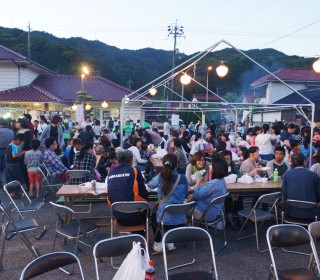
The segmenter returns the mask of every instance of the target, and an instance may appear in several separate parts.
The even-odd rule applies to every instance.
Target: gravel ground
[[[270,257],[268,252],[264,253],[260,253],[256,252],[256,246],[254,237],[238,241],[235,239],[236,231],[227,228],[228,246],[216,255],[216,259],[219,279],[267,279],[270,265]],[[34,258],[29,251],[18,237],[16,235],[6,243],[5,251],[3,261],[3,267],[0,273],[0,279],[19,279],[21,272],[25,265]],[[47,223],[48,230],[40,240],[36,240],[30,235],[30,239],[41,255],[52,251],[53,237],[55,222],[55,218],[50,205],[46,204],[40,212],[43,219]],[[78,255],[84,270],[85,279],[95,279],[94,264],[93,260],[92,249],[84,246],[80,245],[81,251]],[[196,252],[197,256],[196,264],[182,269],[180,271],[191,271],[197,269],[202,269],[206,270],[210,269],[210,261],[208,247],[203,244],[198,244]],[[179,264],[179,262],[190,260],[192,255],[192,246],[184,244],[177,244],[177,250],[169,253],[168,258],[169,265]],[[307,264],[309,258],[295,254],[290,254],[277,250],[276,254],[281,262],[282,267],[288,267],[295,266],[300,267]],[[71,276],[66,276],[60,271],[55,271],[48,273],[44,276],[39,276],[38,279],[79,279],[79,273],[75,270]],[[112,279],[115,271],[110,265],[109,259],[101,262],[101,273],[102,279]],[[163,262],[162,254],[150,256],[155,261],[156,275],[156,279],[164,279]],[[110,237],[110,227],[106,226],[100,229],[93,237],[92,243],[99,240]],[[60,237],[57,241],[56,251],[66,250],[73,251],[73,243],[69,241],[66,246]],[[108,215],[108,207],[103,203],[94,203],[93,208],[94,212]],[[222,246],[222,232],[218,231],[213,234],[214,246],[216,250]],[[266,249],[265,232],[268,225],[261,230],[261,247]],[[253,225],[249,225],[244,233],[249,233],[253,231]],[[3,193],[0,193],[1,198],[5,200]],[[152,232],[149,240],[153,240]]]

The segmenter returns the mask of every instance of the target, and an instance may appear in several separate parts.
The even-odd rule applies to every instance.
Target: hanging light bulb
[[[87,111],[91,110],[92,106],[90,104],[86,104],[85,107],[86,112]]]
[[[222,60],[220,64],[216,69],[216,72],[219,78],[223,78],[227,75],[229,70],[227,66],[225,65],[224,64]]]
[[[311,66],[313,66],[313,70],[317,73],[320,73],[320,57],[315,61],[314,61],[313,65]]]
[[[128,104],[130,102],[130,98],[127,96],[125,96],[124,99],[124,104]]]
[[[151,96],[155,96],[157,94],[157,90],[153,85],[149,90],[149,92]]]
[[[186,85],[190,84],[191,80],[192,80],[190,76],[185,73],[186,74],[183,74],[180,78],[180,80],[181,84]]]
[[[75,104],[73,104],[71,108],[72,108],[73,111],[76,111],[78,106]]]
[[[100,105],[104,108],[108,108],[109,104],[105,101],[102,101],[104,102]]]

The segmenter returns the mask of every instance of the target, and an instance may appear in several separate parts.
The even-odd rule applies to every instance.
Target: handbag
[[[178,184],[178,183],[180,180],[181,175],[179,173],[176,181],[173,187],[169,193],[154,205],[153,210],[152,212],[155,213],[158,211],[159,205],[160,205],[164,202],[172,195],[176,188]]]

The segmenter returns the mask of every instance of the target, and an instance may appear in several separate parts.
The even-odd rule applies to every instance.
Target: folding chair
[[[99,272],[99,266],[98,264],[100,259],[110,257],[111,259],[111,264],[113,268],[118,269],[113,263],[113,257],[116,257],[126,255],[131,251],[133,242],[140,242],[142,247],[145,249],[147,256],[149,256],[147,240],[142,236],[138,234],[130,234],[132,235],[120,236],[102,240],[96,243],[93,250],[94,262],[95,260],[96,279],[98,280],[100,279]]]
[[[113,237],[115,232],[117,232],[120,234],[132,234],[130,233],[135,232],[144,231],[146,235],[147,244],[149,241],[148,235],[149,227],[149,216],[150,208],[148,203],[147,202],[139,201],[124,201],[122,202],[116,202],[111,205],[111,237]],[[129,214],[145,211],[146,211],[146,222],[140,225],[130,226],[123,226],[119,224],[118,223],[114,215],[114,211]]]
[[[163,252],[165,275],[165,280],[176,280],[189,279],[187,280],[199,279],[203,280],[210,279],[218,279],[218,275],[216,266],[215,257],[212,240],[210,234],[205,230],[201,228],[197,227],[180,227],[168,231],[165,234],[162,241]],[[167,259],[166,249],[165,244],[168,243],[191,242],[194,242],[197,241],[207,241],[211,252],[212,268],[212,274],[209,270],[205,271],[196,271],[182,272],[169,275],[169,270],[180,268],[195,263],[195,258],[192,262],[179,265],[174,267],[168,268]],[[174,255],[174,251],[170,253]]]
[[[276,193],[265,194],[259,197],[252,209],[242,210],[238,212],[238,215],[245,218],[245,220],[237,234],[237,240],[241,240],[252,236],[256,236],[256,244],[258,252],[262,252],[259,245],[258,226],[259,222],[263,223],[264,222],[273,219],[275,219],[278,225],[278,220],[277,205],[278,201],[281,196],[281,192],[274,192]],[[240,237],[241,232],[245,227],[249,221],[253,222],[255,226],[255,233],[246,236]],[[268,206],[268,211],[259,209],[258,208],[260,204],[264,204]]]
[[[89,170],[68,170],[67,173],[67,180],[68,178],[67,184],[73,185],[76,184],[84,183],[90,181],[90,178],[91,174]]]
[[[299,225],[289,224],[283,224],[279,225],[270,226],[266,234],[268,246],[269,251],[272,263],[271,266],[271,274],[273,278],[277,280],[282,279],[319,279],[320,272],[320,268],[319,261],[315,246],[312,237],[308,231],[303,227]],[[311,254],[315,261],[316,274],[311,270],[310,263],[308,268],[297,268],[282,270],[278,270],[274,255],[274,248],[285,248],[297,246],[309,244],[311,248]],[[283,256],[280,258],[283,259]]]
[[[68,170],[67,173],[67,177],[68,179],[67,184],[72,185],[84,183],[89,181],[91,176],[90,171],[86,170]],[[75,207],[87,207],[87,210],[85,211],[75,211],[79,214],[87,214],[91,213],[92,209],[92,205],[90,202],[89,205],[79,204],[75,205]]]
[[[217,197],[213,199],[212,200],[202,215],[199,221],[200,225],[204,225],[206,227],[207,231],[209,231],[209,227],[212,227],[217,228],[217,223],[222,223],[224,236],[224,245],[221,249],[226,247],[227,245],[226,229],[225,228],[226,224],[224,212],[224,206],[222,206],[220,211],[219,211],[218,215],[215,220],[209,221],[205,218],[208,211],[209,211],[211,207],[222,204],[224,205],[225,198],[230,194],[228,192],[225,194]]]
[[[21,274],[20,280],[29,280],[53,270],[61,268],[64,266],[77,264],[79,268],[81,279],[84,280],[84,276],[83,274],[82,267],[78,258],[74,254],[67,252],[53,252],[39,257],[28,264],[23,270]]]
[[[2,220],[0,222],[1,227],[3,236],[3,240],[2,245],[0,259],[0,264],[2,267],[2,262],[5,245],[6,241],[10,235],[18,234],[18,235],[30,251],[35,257],[38,257],[39,255],[37,251],[27,237],[25,233],[29,231],[33,231],[37,229],[38,227],[37,222],[33,219],[25,219],[23,218],[19,220],[14,220],[11,216],[9,211],[8,210],[0,200],[0,212],[3,216]],[[4,222],[4,217],[6,220],[6,222]]]
[[[283,204],[283,209],[281,215],[282,223],[292,224],[296,224],[304,226],[308,226],[311,223],[317,221],[317,217],[319,206],[317,203],[304,201],[287,199],[287,200],[283,201],[282,206]],[[313,214],[314,218],[310,219],[301,219],[292,217],[288,215],[288,212],[294,208],[297,210],[305,210],[309,211]]]
[[[19,181],[14,181],[7,183],[3,188],[8,197],[10,201],[9,206],[10,204],[10,211],[18,213],[21,218],[23,218],[23,214],[30,213],[31,213],[36,216],[39,221],[43,226],[43,229],[37,237],[34,238],[39,239],[40,239],[42,235],[46,232],[46,226],[44,222],[42,220],[38,212],[44,205],[45,204],[42,200],[41,202],[35,201],[31,201],[29,197],[23,187],[20,183]],[[22,196],[21,197],[20,199],[13,199],[12,194],[15,194],[18,193]]]
[[[49,203],[52,205],[57,218],[56,223],[54,239],[53,246],[53,251],[54,251],[57,235],[60,235],[69,240],[75,240],[74,254],[77,255],[79,243],[81,243],[87,246],[92,247],[90,244],[86,243],[80,239],[98,230],[98,226],[92,224],[85,220],[80,220],[78,214],[68,207],[51,202]]]
[[[41,174],[42,178],[42,189],[41,187],[42,197],[45,198],[48,194],[49,192],[53,192],[53,193],[57,192],[60,187],[62,186],[63,182],[59,179],[57,179],[53,177],[52,176],[45,165],[46,164],[43,164],[39,166],[38,169]]]
[[[186,215],[186,225],[190,225],[190,223],[193,227],[193,212],[195,208],[197,202],[193,201],[192,202],[180,204],[174,204],[166,205],[162,214],[160,218],[160,221],[154,235],[156,236],[159,231],[161,232],[161,236],[163,237],[164,235],[164,223],[163,219],[166,214],[177,215]],[[191,219],[191,224],[190,222]]]

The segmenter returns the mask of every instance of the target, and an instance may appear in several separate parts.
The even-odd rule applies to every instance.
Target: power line
[[[320,22],[320,19],[317,20],[302,27],[282,36],[262,45],[259,47],[257,48],[261,48],[271,44],[285,38],[290,36],[294,34],[311,26],[319,22]]]

